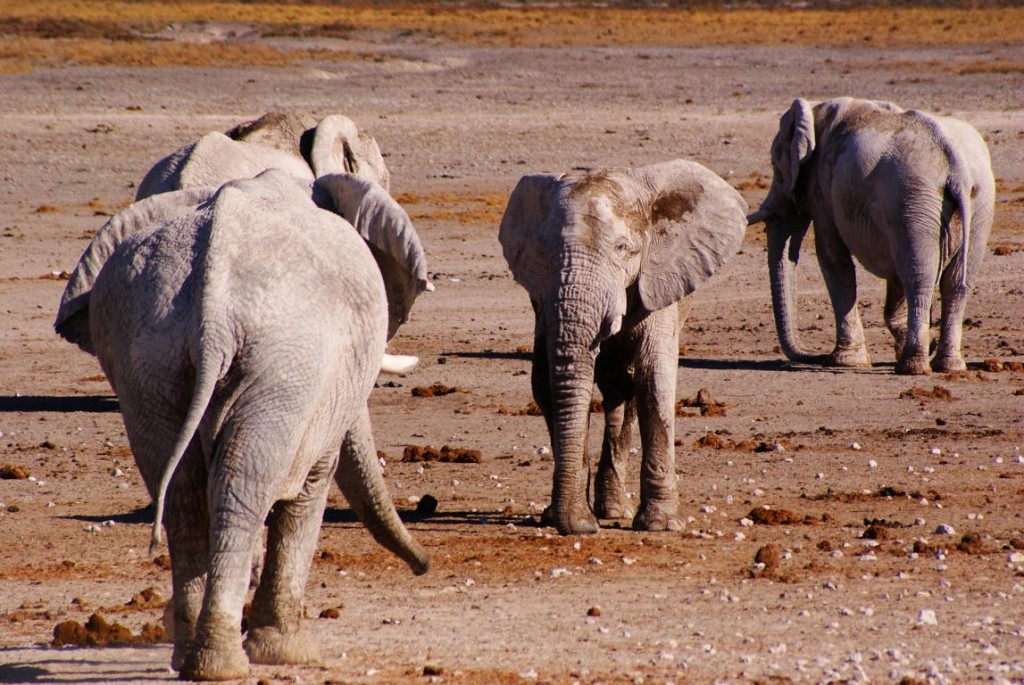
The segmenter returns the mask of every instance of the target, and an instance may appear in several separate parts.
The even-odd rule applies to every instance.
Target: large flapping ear
[[[181,189],[215,187],[232,180],[251,178],[268,169],[275,168],[281,169],[303,180],[313,181],[312,171],[301,157],[263,144],[236,140],[218,132],[213,132],[205,135],[197,141],[183,147],[156,163],[146,175],[137,189],[136,201],[157,194]]]
[[[188,210],[206,200],[216,191],[212,188],[204,188],[165,193],[135,203],[122,210],[109,219],[95,235],[81,256],[62,295],[54,325],[55,331],[62,337],[89,353],[94,354],[91,338],[88,315],[89,301],[93,285],[104,264],[120,243],[129,236],[160,224],[180,212]]]
[[[341,173],[318,177],[314,185],[313,198],[318,206],[338,214],[351,224],[368,244],[380,268],[387,294],[389,313],[388,340],[392,338],[400,325],[407,320],[416,297],[423,291],[431,288],[428,278],[426,259],[419,237],[408,215],[396,201],[378,183],[350,174]]]
[[[810,157],[814,150],[816,144],[813,109],[805,99],[799,98],[794,100],[790,108],[780,121],[779,139],[783,142],[788,142],[785,160],[779,160],[779,165],[784,175],[784,189],[788,197],[794,201],[800,168]]]
[[[649,237],[645,244],[638,280],[640,300],[646,310],[655,311],[680,300],[713,274],[721,265],[738,251],[747,225],[747,204],[736,190],[710,170],[694,162],[675,160],[638,169],[633,172],[645,186],[653,190],[653,200],[650,204]]]
[[[554,195],[561,184],[561,176],[546,174],[524,175],[519,181],[510,196],[501,221],[498,237],[507,263],[515,281],[525,288],[533,301],[538,302],[550,286],[551,268],[549,257],[550,238],[545,231],[546,220],[554,200]]]
[[[323,119],[316,127],[310,153],[309,163],[317,177],[329,174],[346,173],[376,182],[386,191],[390,191],[390,175],[376,140],[368,133],[359,129],[351,119],[342,115],[331,115]]]
[[[311,115],[272,111],[265,114],[258,119],[240,124],[226,132],[226,135],[234,140],[264,145],[286,152],[296,157],[302,157],[301,148],[301,141],[305,132],[316,125],[316,121]]]

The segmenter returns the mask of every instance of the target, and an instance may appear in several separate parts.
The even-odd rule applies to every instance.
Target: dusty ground
[[[1021,47],[954,47],[934,49],[755,47],[473,48],[393,35],[344,40],[346,49],[371,51],[377,59],[308,64],[287,69],[66,68],[0,76],[0,464],[20,467],[29,478],[0,480],[0,682],[149,682],[172,679],[167,644],[122,648],[49,648],[56,624],[101,613],[137,634],[163,613],[159,598],[126,606],[144,588],[169,596],[169,571],[146,556],[150,515],[114,402],[95,360],[56,338],[51,327],[63,280],[105,216],[125,204],[150,163],[181,144],[277,107],[345,113],[373,130],[386,154],[395,193],[415,218],[438,290],[421,298],[393,348],[423,358],[417,371],[373,392],[375,430],[397,506],[410,513],[427,493],[439,500],[437,515],[410,524],[435,559],[431,573],[417,579],[369,540],[338,493],[332,497],[306,602],[326,660],[321,668],[254,668],[249,682],[829,682],[1019,682],[1024,680],[1024,424],[1024,373],[981,362],[1024,360],[1024,76],[1019,68],[957,76],[956,64],[1022,61]],[[770,171],[766,152],[779,115],[795,95],[819,100],[844,93],[960,115],[981,129],[992,150],[999,191],[993,250],[969,306],[964,352],[973,369],[955,377],[897,378],[881,319],[882,287],[865,275],[861,298],[875,368],[861,372],[796,368],[780,360],[772,325],[762,233],[751,229],[740,254],[696,295],[679,370],[680,398],[704,388],[727,406],[725,417],[680,416],[677,427],[683,533],[641,534],[609,526],[591,538],[561,538],[535,522],[549,495],[551,463],[542,419],[514,414],[530,401],[528,375],[532,320],[526,295],[509,278],[495,235],[506,196],[521,174],[605,165],[638,165],[679,157],[700,161],[733,183],[756,206]],[[801,271],[802,336],[823,351],[832,337],[831,315],[811,251]],[[480,449],[483,463],[419,465],[400,462],[406,444]],[[796,514],[787,523],[744,523],[762,505]],[[415,398],[410,389],[438,382],[464,390],[443,397]],[[779,564],[763,572],[753,564],[757,551],[775,544]]]

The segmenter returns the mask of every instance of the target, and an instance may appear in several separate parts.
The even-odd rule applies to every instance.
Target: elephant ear
[[[549,254],[551,238],[550,231],[545,228],[556,192],[561,185],[561,176],[546,174],[533,174],[522,177],[510,195],[500,226],[498,238],[514,280],[527,290],[532,301],[539,302],[549,287],[552,275]]]
[[[650,206],[650,236],[645,245],[638,278],[638,289],[641,303],[647,311],[656,311],[680,300],[713,274],[721,265],[738,251],[747,225],[746,213],[747,204],[736,190],[710,170],[694,162],[675,160],[637,170],[640,180],[655,193]]]
[[[340,115],[332,115],[323,119],[317,126],[315,130],[309,155],[309,162],[316,177],[332,174],[345,173],[373,181],[380,185],[386,191],[390,192],[390,175],[376,140],[369,134],[359,129],[350,118]]]
[[[806,100],[799,98],[794,100],[790,108],[780,120],[780,125],[777,141],[777,148],[773,146],[773,156],[778,157],[775,161],[783,176],[783,188],[788,198],[795,201],[797,183],[801,166],[808,161],[816,146],[813,109]]]
[[[163,223],[171,217],[200,203],[212,196],[216,188],[203,188],[166,193],[134,203],[111,217],[96,234],[84,251],[69,280],[61,299],[54,325],[55,330],[60,336],[91,354],[95,354],[91,339],[89,323],[89,299],[96,279],[107,260],[119,244],[129,236]]]
[[[140,183],[136,195],[136,201],[156,194],[191,188],[217,187],[231,180],[251,178],[268,169],[279,168],[303,180],[312,181],[313,175],[304,160],[299,156],[262,144],[236,140],[218,132],[213,132],[190,144],[183,147],[156,163]]]
[[[426,259],[419,237],[408,215],[383,187],[375,182],[350,174],[341,173],[318,177],[314,184],[313,198],[318,206],[338,214],[352,225],[369,246],[383,277],[388,301],[389,316],[388,339],[392,338],[401,324],[407,321],[415,299],[425,290],[433,290],[428,278]]]

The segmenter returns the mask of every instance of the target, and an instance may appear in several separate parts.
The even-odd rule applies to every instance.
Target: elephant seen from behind
[[[156,505],[153,542],[158,543],[161,522],[166,526],[172,563],[174,638],[172,665],[185,678],[201,680],[241,679],[251,663],[315,663],[319,649],[302,625],[303,596],[332,476],[374,538],[422,574],[429,565],[428,555],[410,536],[392,505],[375,450],[367,401],[384,359],[389,316],[382,274],[367,243],[339,213],[355,179],[343,174],[319,177],[311,193],[307,183],[277,169],[212,188],[168,192],[139,201],[116,214],[93,239],[69,282],[56,323],[57,331],[97,357],[119,401],[128,438],[140,472]],[[266,559],[255,593],[244,643],[239,631],[253,557],[268,524]],[[401,242],[402,236],[376,236],[378,242]],[[395,227],[386,223],[369,227],[371,233]]]
[[[738,251],[746,226],[746,204],[737,192],[714,173],[694,162],[676,160],[634,169],[601,170],[577,175],[524,175],[511,194],[500,226],[499,239],[514,279],[527,290],[536,316],[531,390],[546,419],[555,463],[551,505],[545,515],[561,534],[595,533],[598,519],[633,517],[632,526],[639,530],[674,530],[683,527],[677,509],[674,432],[680,301]],[[586,451],[593,383],[601,390],[605,419],[603,446],[596,474],[593,509],[589,504],[590,466]],[[641,436],[640,501],[634,517],[624,486],[625,468],[637,419]]]
[[[989,151],[981,135],[967,122],[917,111],[905,111],[892,104],[843,97],[812,105],[798,98],[782,116],[770,150],[774,173],[770,191],[749,222],[766,222],[772,300],[777,332],[784,355],[792,361],[854,367],[871,365],[858,310],[854,258],[870,273],[886,280],[884,320],[895,341],[897,374],[962,371],[961,335],[967,297],[980,273],[993,220],[995,191]],[[794,275],[803,238],[813,221],[817,257],[835,314],[836,346],[829,355],[813,355],[801,349],[797,337]],[[931,303],[937,286],[941,295],[941,330],[934,358],[929,361]]]

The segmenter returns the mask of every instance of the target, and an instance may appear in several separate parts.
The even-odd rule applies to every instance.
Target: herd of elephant
[[[409,534],[392,505],[376,454],[367,403],[378,373],[409,370],[417,359],[386,354],[386,347],[422,291],[431,289],[423,247],[405,210],[389,195],[390,176],[376,141],[348,118],[272,113],[224,133],[211,133],[158,161],[138,186],[135,202],[111,218],[91,240],[66,286],[54,327],[60,335],[97,357],[119,401],[130,446],[156,508],[152,544],[166,527],[173,571],[173,667],[188,679],[219,680],[244,677],[251,663],[310,663],[320,658],[302,623],[302,601],[332,476],[374,538],[422,574],[429,557]],[[760,208],[748,216],[746,203],[730,185],[697,162],[675,160],[638,168],[523,176],[510,195],[498,236],[513,277],[528,292],[536,320],[531,388],[546,420],[555,459],[552,498],[544,520],[563,534],[595,533],[600,519],[630,518],[637,530],[679,530],[673,426],[680,328],[691,292],[737,252],[748,224],[765,221],[774,315],[782,350],[790,360],[844,366],[871,365],[858,312],[854,261],[887,282],[884,319],[895,340],[897,374],[964,369],[960,340],[966,295],[979,274],[992,222],[995,190],[989,154],[981,135],[967,123],[879,102],[840,98],[813,105],[799,98],[782,117],[771,150],[773,183]],[[796,340],[794,274],[802,239],[812,221],[818,259],[836,316],[836,346],[829,356],[804,353]],[[606,423],[591,503],[585,447],[594,383],[600,388]],[[640,427],[641,459],[639,507],[633,512],[623,481],[635,423]],[[244,640],[239,630],[254,557],[267,524],[266,549]],[[930,360],[930,311],[936,286],[941,294],[941,334]]]

